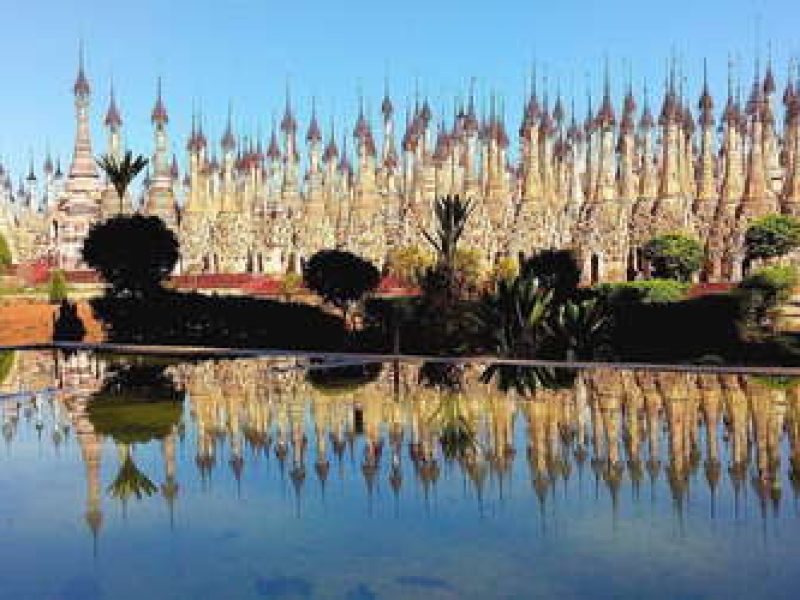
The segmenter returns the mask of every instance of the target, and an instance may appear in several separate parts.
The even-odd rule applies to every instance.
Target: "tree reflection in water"
[[[488,384],[493,382],[499,391],[506,393],[513,390],[521,397],[529,397],[539,390],[551,390],[570,389],[574,386],[577,375],[577,369],[561,367],[527,366],[504,363],[494,363],[485,368],[479,379],[484,383]]]
[[[174,432],[180,422],[182,411],[182,395],[165,372],[165,365],[123,363],[114,367],[99,391],[92,396],[87,407],[87,415],[97,433],[112,438],[117,446],[120,466],[115,479],[108,488],[109,495],[121,501],[124,508],[130,498],[140,499],[151,496],[158,491],[158,487],[140,470],[133,459],[134,449],[137,444],[146,444],[154,440],[163,440]],[[165,485],[165,495],[177,493],[174,482],[167,481]]]

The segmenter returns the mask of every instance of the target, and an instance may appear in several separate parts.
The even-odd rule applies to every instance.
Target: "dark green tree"
[[[554,300],[559,301],[572,296],[576,290],[580,281],[581,271],[574,254],[571,250],[544,250],[529,257],[520,256],[520,272],[523,276],[537,279],[541,287],[553,291],[554,295]]]
[[[332,305],[341,310],[346,325],[349,311],[368,294],[376,289],[380,281],[380,273],[372,263],[350,252],[338,250],[323,250],[314,254],[305,265],[303,271],[303,279],[306,287],[321,297],[323,301]]]
[[[745,249],[747,258],[751,260],[779,257],[784,255],[800,246],[800,219],[789,215],[771,214],[754,221],[748,228],[745,235]]]
[[[83,261],[89,266],[97,270],[111,288],[110,293],[115,296],[141,298],[159,290],[161,284],[171,273],[179,257],[179,245],[176,237],[159,217],[135,215],[131,216],[117,216],[92,226],[84,241],[82,252]]]
[[[119,199],[119,212],[123,213],[123,207],[124,199],[127,189],[132,182],[148,163],[148,159],[140,155],[134,157],[131,151],[127,150],[121,160],[110,154],[103,155],[96,160],[97,164],[103,171],[117,192]]]
[[[684,281],[690,280],[691,276],[700,269],[704,256],[703,248],[695,238],[681,233],[669,233],[652,238],[643,248],[644,258],[650,262],[653,276],[658,278],[673,279]]]

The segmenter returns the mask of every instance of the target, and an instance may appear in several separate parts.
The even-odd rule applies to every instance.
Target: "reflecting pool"
[[[541,370],[481,365],[317,363],[293,357],[183,362],[50,351],[0,353],[0,599],[341,598],[352,600],[407,598],[797,598],[800,581],[800,383],[787,377],[616,370]]]

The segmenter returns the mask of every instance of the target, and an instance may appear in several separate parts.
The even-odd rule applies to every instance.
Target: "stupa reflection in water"
[[[2,384],[2,435],[9,451],[24,428],[35,430],[42,444],[77,444],[85,470],[86,490],[84,518],[93,535],[99,535],[105,514],[116,502],[133,511],[131,502],[164,500],[171,514],[180,507],[182,490],[188,481],[207,487],[217,472],[229,468],[236,486],[225,492],[237,496],[245,471],[276,464],[293,493],[285,495],[302,519],[304,501],[324,495],[331,478],[362,486],[370,511],[374,503],[391,502],[398,512],[404,502],[430,502],[442,477],[461,477],[482,515],[485,501],[500,501],[512,486],[534,496],[545,520],[547,503],[566,502],[567,482],[576,477],[593,481],[599,499],[609,497],[613,508],[623,492],[645,503],[649,492],[666,483],[678,520],[698,485],[709,497],[709,514],[714,517],[719,491],[733,496],[733,518],[753,493],[763,520],[787,507],[795,511],[800,485],[800,386],[790,379],[671,372],[594,370],[566,374],[559,389],[539,389],[532,393],[504,392],[480,381],[483,366],[466,367],[461,385],[420,385],[420,364],[339,367],[342,378],[321,376],[302,359],[255,359],[174,364],[165,367],[134,365],[85,353],[16,353]],[[135,463],[142,447],[159,448],[161,469],[147,473]],[[522,485],[512,477],[522,463],[531,483]],[[179,472],[178,450],[195,458],[182,464],[184,472]],[[113,474],[103,479],[103,464]],[[392,494],[376,494],[377,489],[390,489]]]

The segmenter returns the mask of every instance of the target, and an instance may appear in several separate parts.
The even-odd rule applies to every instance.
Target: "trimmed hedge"
[[[604,283],[595,287],[597,293],[606,301],[611,304],[627,304],[634,303],[655,304],[675,302],[685,299],[691,284],[671,279],[651,279],[647,280],[615,283]]]

